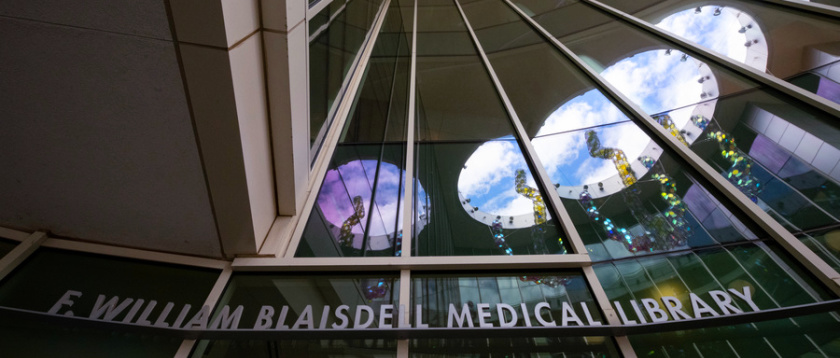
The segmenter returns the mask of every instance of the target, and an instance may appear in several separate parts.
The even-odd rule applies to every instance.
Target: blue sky
[[[629,120],[598,91],[592,90],[566,102],[548,117],[532,143],[553,182],[565,186],[580,186],[584,184],[594,184],[617,174],[612,161],[594,158],[589,155],[585,140],[586,127],[595,126],[603,147],[622,149],[629,160],[635,161],[651,140],[633,123],[618,123]],[[601,75],[626,96],[650,115],[681,108],[669,114],[677,126],[682,127],[688,122],[695,104],[702,100],[704,91],[717,95],[714,76],[705,85],[697,81],[710,73],[707,66],[675,49],[668,54],[665,48],[636,54],[615,63],[603,70]],[[517,169],[528,169],[520,151],[514,141],[497,140],[488,142],[478,148],[468,161],[459,178],[458,189],[462,196],[471,199],[471,204],[488,213],[502,215],[519,215],[532,213],[532,202],[514,191],[514,174]],[[764,39],[756,25],[741,34],[738,30],[753,20],[735,9],[723,8],[719,16],[713,16],[715,6],[704,6],[698,15],[693,8],[663,19],[657,26],[699,43],[732,58],[743,62],[749,54],[744,44],[749,39]],[[528,181],[534,187],[533,179],[529,172]]]

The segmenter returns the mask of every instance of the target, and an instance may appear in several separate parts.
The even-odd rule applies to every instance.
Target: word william
[[[347,305],[321,307],[320,318],[316,321],[312,304],[305,306],[294,321],[287,320],[290,306],[281,306],[278,313],[274,306],[265,305],[260,307],[257,318],[250,328],[257,330],[291,330],[391,328],[429,328],[428,324],[423,322],[422,305],[415,305],[414,325],[406,321],[405,306],[379,305],[378,311],[367,305],[359,305],[352,309]],[[115,296],[109,299],[104,295],[99,295],[87,318],[109,321],[115,321],[119,315],[121,322],[139,325],[188,329],[242,329],[240,322],[245,308],[241,304],[233,309],[225,305],[212,321],[210,307],[205,305],[195,312],[188,303],[182,306],[176,315],[173,311],[175,303],[167,302],[159,312],[152,316],[158,303],[153,300],[126,298],[122,300]],[[522,303],[517,307],[502,303],[494,305],[498,320],[492,320],[491,304],[478,303],[473,310],[465,303],[460,309],[453,304],[449,304],[446,327],[475,327],[480,328],[503,327],[515,327],[521,321],[526,327],[539,326],[547,327],[568,326],[598,326],[603,324],[593,318],[585,302],[576,302],[584,316],[582,321],[570,302],[562,302],[556,321],[548,312],[555,311],[548,302],[539,302],[532,306]],[[754,311],[760,311],[751,296],[750,287],[746,286],[741,290],[709,291],[718,311],[694,293],[689,294],[693,316],[684,311],[682,304],[677,298],[670,296],[661,296],[661,302],[651,298],[641,298],[641,307],[635,299],[628,302],[638,320],[629,319],[623,307],[618,301],[614,302],[615,308],[624,324],[648,323],[642,308],[652,322],[698,318],[704,315],[716,316],[743,313],[734,304],[733,296],[743,301]],[[48,313],[74,316],[74,312],[69,309],[83,293],[69,289],[50,309]]]

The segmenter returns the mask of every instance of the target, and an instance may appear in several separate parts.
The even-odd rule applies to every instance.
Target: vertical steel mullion
[[[459,3],[455,0],[454,1],[460,13],[476,49],[495,88],[513,124],[516,136],[524,148],[525,156],[533,165],[535,172],[535,178],[544,189],[544,197],[558,217],[560,223],[573,251],[579,254],[588,254],[585,245],[575,228],[572,220],[565,208],[561,203],[555,187],[540,160],[515,110],[499,80],[490,62]]]
[[[362,256],[367,256],[367,252],[369,243],[372,219],[374,212],[374,208],[376,204],[375,200],[378,192],[378,182],[379,178],[386,145],[386,139],[391,120],[390,115],[394,100],[397,77],[397,72],[399,68],[399,44],[398,42],[396,55],[394,59],[394,65],[392,75],[392,83],[389,92],[389,100],[385,115],[385,123],[382,135],[382,142],[380,145],[380,151],[376,167],[374,181],[372,187],[370,204],[369,205],[369,213],[366,221],[366,225],[363,227]],[[394,242],[394,250],[396,250],[396,246]],[[382,221],[381,212],[379,214]],[[393,233],[396,237],[397,232]],[[386,225],[383,221],[383,227]],[[379,212],[378,206],[376,211]],[[369,72],[371,67],[368,67]]]
[[[414,176],[415,117],[416,75],[416,47],[417,25],[417,0],[415,0],[413,5],[410,53],[408,103],[406,125],[406,139],[404,189],[402,208],[403,208],[403,221],[401,247],[401,257],[406,258],[411,256],[413,236],[414,200],[413,188]],[[410,305],[411,295],[411,270],[400,270],[400,286],[398,307],[405,306],[406,310],[401,318],[410,325],[411,309]],[[397,358],[410,358],[410,339],[398,339],[397,344]]]
[[[599,307],[603,312],[608,324],[613,325],[619,325],[623,324],[618,317],[610,302],[608,297],[595,272],[593,266],[582,266],[584,276],[593,295]],[[617,346],[622,356],[628,358],[637,356],[627,336],[613,336]]]
[[[396,306],[398,314],[394,316],[397,322],[392,325],[395,327],[400,327],[400,322],[404,322],[410,326],[411,308],[410,304],[411,298],[411,274],[410,270],[400,270],[399,298]],[[397,358],[409,358],[409,339],[397,339]],[[405,307],[405,310],[400,317],[400,307]]]
[[[0,281],[38,249],[43,241],[47,239],[47,233],[38,231],[31,234],[25,239],[17,244],[13,249],[4,256],[0,256]]]
[[[557,216],[574,252],[580,254],[588,254],[587,250],[568,213],[563,205],[549,176],[541,162],[521,122],[480,43],[460,4],[454,0],[468,31],[503,104],[513,123],[518,138],[525,150],[525,154],[536,170],[536,178],[547,192],[545,196]],[[609,302],[608,297],[589,263],[586,263],[582,268],[586,281],[601,311],[609,324],[614,325],[621,324],[615,311]],[[626,336],[616,336],[615,340],[622,355],[626,357],[636,357],[635,353]]]
[[[415,145],[415,111],[416,103],[415,99],[416,95],[416,62],[417,12],[418,8],[417,1],[415,0],[414,4],[411,42],[410,61],[410,65],[407,118],[405,175],[404,180],[403,219],[401,250],[401,257],[410,257],[412,248],[414,216],[414,195],[413,191],[415,158],[414,159]]]
[[[710,183],[717,193],[711,192],[724,202],[728,200],[791,254],[804,266],[831,290],[836,294],[840,296],[840,275],[768,214],[751,201],[732,184],[726,180],[689,148],[679,142],[639,107],[609,83],[596,72],[585,64],[581,59],[534,20],[508,0],[505,0],[525,21],[529,23],[554,44],[567,58],[596,84],[610,100],[624,110],[637,125],[644,126],[650,132],[670,150],[696,170],[701,177]]]
[[[666,43],[687,49],[695,57],[705,62],[727,69],[769,88],[782,93],[798,101],[818,109],[833,118],[840,118],[840,105],[794,85],[782,79],[772,76],[691,42],[674,35],[651,24],[595,0],[580,0],[595,9],[607,13],[632,26],[645,32]]]
[[[204,306],[209,306],[211,315],[212,311],[218,303],[224,293],[232,275],[232,267],[229,263],[221,272],[204,303]],[[190,357],[193,350],[197,349],[201,350],[207,347],[201,346],[200,342],[193,339],[184,339],[174,356],[176,358],[186,358]]]
[[[303,208],[297,216],[297,222],[289,242],[278,251],[277,255],[290,258],[294,256],[303,234],[310,213],[314,208],[319,189],[318,185],[322,183],[328,170],[330,161],[334,153],[340,134],[353,106],[354,100],[364,76],[365,68],[368,64],[372,51],[377,39],[391,0],[384,0],[371,28],[369,37],[360,52],[355,63],[356,69],[351,76],[335,116],[329,127],[329,129],[313,166],[313,178],[308,187],[309,194]]]

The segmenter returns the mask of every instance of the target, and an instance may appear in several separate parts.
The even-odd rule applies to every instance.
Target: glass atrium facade
[[[840,356],[840,121],[840,4],[792,5],[783,0],[702,2],[677,0],[295,0],[307,2],[309,159],[315,182],[298,223],[275,257],[236,258],[231,265],[186,265],[169,258],[165,263],[50,247],[26,248],[27,240],[0,240],[0,253],[18,261],[0,279],[0,303],[4,315],[27,320],[23,325],[4,319],[0,331],[12,339],[0,346],[15,356],[51,355],[58,351],[89,355],[87,345],[103,345],[121,356],[262,357],[825,357]]]

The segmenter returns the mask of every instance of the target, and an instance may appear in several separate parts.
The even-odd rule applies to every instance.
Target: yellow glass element
[[[546,206],[542,197],[537,190],[526,185],[525,180],[525,174],[524,170],[520,169],[516,171],[515,182],[516,192],[530,199],[533,203],[534,217],[535,225],[540,225],[546,223]]]
[[[354,213],[343,222],[339,237],[339,243],[344,246],[348,247],[352,246],[353,240],[352,227],[360,223],[360,220],[365,217],[365,212],[361,196],[354,196],[353,201]]]

